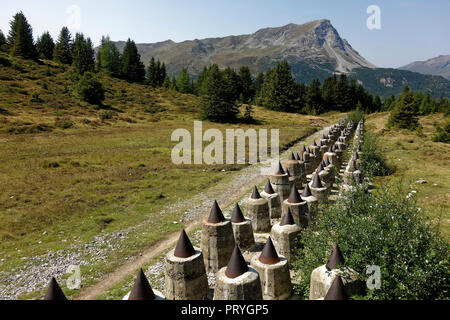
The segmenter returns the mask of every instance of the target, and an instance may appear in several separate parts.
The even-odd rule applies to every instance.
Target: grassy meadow
[[[78,99],[71,85],[71,69],[48,61],[37,63],[4,56],[0,58],[0,222],[0,271],[10,271],[21,267],[30,257],[65,248],[72,244],[82,244],[91,241],[95,236],[132,227],[146,221],[151,221],[152,229],[139,230],[136,237],[132,237],[108,260],[82,268],[82,272],[98,276],[111,271],[125,261],[125,257],[136,255],[143,248],[156,242],[170,232],[181,228],[181,224],[173,224],[182,217],[183,209],[159,214],[168,204],[199,194],[205,189],[232,177],[243,165],[174,165],[170,159],[172,147],[177,143],[170,141],[171,133],[179,127],[193,131],[193,121],[199,119],[198,98],[163,89],[153,89],[143,84],[132,84],[105,76],[100,76],[106,91],[106,99],[103,106],[90,105]],[[280,148],[286,147],[298,138],[311,134],[319,128],[337,120],[342,115],[332,113],[319,117],[280,113],[254,107],[255,124],[219,124],[204,122],[203,129],[216,128],[224,132],[228,128],[280,128]],[[22,298],[36,297],[33,293]]]
[[[416,191],[417,201],[424,215],[431,217],[446,238],[450,239],[450,145],[445,143],[433,142],[432,137],[436,130],[434,124],[442,124],[445,120],[444,115],[438,113],[420,117],[421,130],[414,132],[406,130],[390,130],[385,127],[390,113],[378,113],[366,116],[367,129],[380,135],[380,140],[383,152],[387,159],[389,164],[395,166],[395,173],[387,177],[380,177],[375,180],[375,184],[400,183],[406,187]],[[416,182],[422,179],[428,182],[421,184]]]

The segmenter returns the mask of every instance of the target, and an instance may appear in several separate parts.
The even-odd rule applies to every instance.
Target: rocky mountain
[[[440,55],[440,56],[424,61],[416,61],[404,66],[399,68],[399,69],[412,71],[424,74],[436,75],[440,75],[449,80],[450,80],[450,55]]]
[[[392,94],[400,94],[407,83],[414,90],[420,90],[428,92],[435,98],[441,95],[450,96],[450,81],[440,77],[434,77],[397,69],[380,69],[362,57],[346,40],[341,38],[338,32],[326,18],[299,25],[290,23],[282,27],[261,29],[252,34],[214,38],[189,40],[177,43],[170,40],[162,42],[146,44],[137,44],[143,62],[147,64],[152,56],[165,62],[168,74],[178,74],[185,66],[189,73],[195,76],[207,65],[215,63],[222,67],[229,67],[237,69],[244,65],[249,67],[254,76],[260,71],[264,72],[283,59],[288,60],[294,77],[297,81],[308,82],[317,77],[322,81],[334,73],[347,73],[365,85],[371,93],[380,95],[385,98]],[[120,51],[124,48],[125,42],[115,42]]]
[[[191,74],[197,74],[206,64],[215,63],[222,67],[238,68],[243,65],[248,65],[253,73],[266,70],[277,62],[285,59],[289,61],[291,65],[305,65],[312,69],[313,73],[322,72],[327,74],[331,72],[348,72],[357,67],[376,68],[373,64],[364,59],[346,40],[341,38],[336,30],[331,24],[329,20],[321,19],[301,25],[291,24],[276,28],[263,28],[252,34],[219,38],[198,39],[176,43],[170,40],[151,44],[138,44],[137,46],[144,62],[147,63],[152,56],[165,62],[169,73],[177,73],[185,66]],[[123,47],[125,42],[116,42],[120,51]]]

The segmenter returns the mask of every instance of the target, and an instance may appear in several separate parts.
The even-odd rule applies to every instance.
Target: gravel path
[[[91,242],[80,244],[75,243],[62,250],[28,258],[22,258],[27,261],[20,268],[0,272],[0,299],[5,300],[15,299],[22,294],[42,289],[46,287],[52,275],[60,282],[70,264],[84,266],[107,260],[110,253],[123,248],[125,240],[136,234],[140,228],[148,227],[151,222],[147,221],[138,225],[119,231],[97,236]],[[268,176],[261,175],[263,164],[256,164],[245,168],[234,174],[233,178],[227,180],[188,200],[182,200],[170,205],[160,212],[160,214],[176,209],[186,208],[182,220],[173,223],[182,222],[188,232],[194,231],[200,224],[202,218],[208,214],[213,200],[216,199],[226,215],[231,212],[232,205],[237,202],[242,203],[254,185],[263,186]],[[90,280],[100,280],[90,287],[83,289],[77,299],[93,299],[103,293],[130,274],[134,273],[143,265],[151,261],[175,245],[179,234],[177,232],[170,235],[165,239],[146,249],[137,257],[130,257],[126,263],[110,274],[104,275],[91,275]],[[330,128],[328,127],[313,134],[279,155],[281,159],[287,159],[292,149],[298,152],[303,144],[309,144]],[[155,275],[163,273],[164,263],[163,259],[150,266],[146,273],[150,275]],[[152,284],[157,289],[162,289],[163,283],[161,279],[152,279]],[[212,284],[215,278],[210,276],[209,280]],[[88,280],[83,275],[82,282]]]

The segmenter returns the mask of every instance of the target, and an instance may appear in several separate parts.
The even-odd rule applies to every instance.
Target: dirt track
[[[201,225],[201,221],[209,214],[210,204],[216,198],[221,208],[225,208],[239,201],[255,185],[262,185],[267,177],[260,174],[260,165],[252,165],[242,170],[230,181],[224,182],[220,189],[232,191],[222,196],[221,198],[206,196],[204,200],[200,206],[193,206],[199,202],[191,201],[193,207],[189,215],[184,224],[187,232],[191,232]],[[92,300],[111,289],[113,286],[128,276],[137,272],[141,266],[149,262],[163,253],[175,245],[179,236],[179,232],[175,232],[168,235],[168,237],[148,247],[137,257],[124,264],[113,272],[105,275],[95,284],[83,290],[75,299],[80,300]],[[322,135],[329,128],[327,127],[307,137],[298,142],[292,147],[281,154],[279,158],[286,159],[292,150],[299,151],[301,145],[310,143],[316,138]]]

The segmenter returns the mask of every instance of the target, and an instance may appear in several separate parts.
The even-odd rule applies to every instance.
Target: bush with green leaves
[[[436,133],[433,135],[432,140],[435,142],[439,142],[450,143],[450,117],[448,117],[445,122],[443,126],[444,127],[438,126],[436,126]]]
[[[318,218],[309,228],[304,229],[299,239],[299,248],[293,267],[299,273],[300,281],[295,287],[296,293],[308,300],[311,271],[326,263],[329,256],[331,247],[336,242],[339,246],[345,259],[344,265],[359,273],[361,280],[366,281],[370,275],[366,274],[367,266],[374,265],[380,267],[381,275],[381,289],[366,290],[366,295],[352,298],[362,299],[448,299],[450,282],[449,253],[449,245],[441,236],[438,231],[420,211],[413,196],[407,196],[405,191],[398,187],[385,186],[373,193],[367,192],[367,188],[361,187],[341,198],[333,205],[321,208]]]
[[[387,176],[392,174],[396,170],[393,166],[388,164],[386,159],[380,150],[380,143],[379,136],[371,132],[367,131],[364,134],[364,142],[362,143],[361,150],[362,151],[361,158],[364,173],[369,176]]]
[[[100,105],[105,98],[105,92],[102,84],[94,74],[90,72],[86,72],[83,76],[80,77],[77,83],[76,88],[78,94],[80,99],[87,102],[91,104],[95,104]]]

